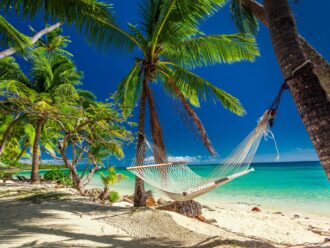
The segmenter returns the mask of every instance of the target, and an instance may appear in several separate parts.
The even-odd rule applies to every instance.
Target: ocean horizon
[[[227,184],[195,199],[201,203],[206,202],[214,204],[221,203],[243,203],[256,206],[282,210],[298,210],[313,214],[330,215],[330,185],[323,169],[319,161],[306,161],[302,162],[282,162],[252,163],[251,166],[255,171],[232,181]],[[122,194],[132,194],[134,191],[134,175],[123,167],[116,167],[118,173],[126,175],[127,179],[117,184],[113,189],[118,191]],[[193,171],[202,176],[206,176],[218,165],[212,164],[205,164],[203,165],[189,165]],[[102,169],[94,174],[92,180],[87,188],[103,188],[100,172],[106,173],[106,169]],[[146,189],[151,191],[158,197],[167,197],[159,191],[146,183]],[[77,172],[82,173],[82,166]],[[29,171],[22,174],[28,175]],[[43,175],[45,171],[39,173]]]

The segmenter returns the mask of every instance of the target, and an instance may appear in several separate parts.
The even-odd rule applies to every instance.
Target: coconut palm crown
[[[220,35],[216,34],[206,35],[199,30],[200,22],[217,11],[226,1],[222,0],[212,1],[191,1],[185,0],[181,1],[169,0],[145,0],[140,4],[141,22],[136,26],[129,24],[130,32],[126,33],[128,39],[134,42],[140,53],[130,71],[120,84],[116,96],[126,112],[130,113],[135,106],[139,99],[141,99],[141,107],[148,100],[150,111],[152,132],[155,143],[162,148],[164,147],[159,123],[152,94],[151,83],[161,83],[164,89],[168,94],[181,101],[185,110],[197,128],[205,145],[211,154],[216,154],[202,124],[192,107],[199,107],[201,100],[212,99],[219,102],[226,108],[238,115],[243,115],[245,112],[238,99],[227,93],[191,71],[194,68],[222,63],[231,63],[245,60],[252,61],[260,54],[253,37],[239,34]]]

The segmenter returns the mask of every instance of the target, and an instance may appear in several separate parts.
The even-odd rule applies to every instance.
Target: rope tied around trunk
[[[268,109],[269,113],[274,117],[269,120],[270,126],[271,128],[274,124],[274,121],[278,110],[282,95],[283,94],[285,90],[289,89],[288,82],[301,74],[306,70],[304,69],[309,69],[313,68],[313,66],[310,60],[306,60],[306,61],[294,69],[290,77],[284,79],[284,81],[281,86],[279,90],[277,95],[272,103]]]

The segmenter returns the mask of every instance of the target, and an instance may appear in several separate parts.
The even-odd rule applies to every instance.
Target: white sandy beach
[[[217,221],[209,224],[171,212],[149,209],[136,209],[126,202],[120,202],[110,206],[96,204],[89,199],[78,196],[74,189],[54,189],[51,185],[32,186],[28,184],[0,184],[0,247],[268,247],[330,247],[330,243],[324,243],[325,238],[330,236],[330,219],[326,216],[317,216],[307,215],[298,211],[280,213],[273,209],[263,209],[259,212],[251,212],[251,206],[244,204],[224,204],[208,205],[205,201],[201,203],[209,207],[203,209],[203,215],[208,219],[213,219]],[[39,194],[39,198],[30,197]],[[41,197],[47,195],[47,200]]]

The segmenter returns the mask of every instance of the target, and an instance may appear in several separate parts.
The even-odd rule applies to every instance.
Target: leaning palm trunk
[[[147,84],[146,90],[149,108],[150,116],[150,121],[151,131],[153,139],[153,141],[155,145],[153,148],[153,154],[155,162],[155,163],[160,164],[165,163],[167,162],[167,158],[163,137],[162,131],[156,108],[154,99],[150,88]],[[161,172],[161,179],[164,183],[166,181],[167,173],[166,167],[162,167]]]
[[[42,129],[44,125],[45,121],[44,119],[39,119],[37,122],[36,130],[36,134],[34,140],[33,147],[32,164],[31,183],[40,183],[39,168],[39,163],[40,157],[39,152],[39,142],[41,135]]]
[[[137,151],[136,156],[137,154],[137,159],[140,159],[139,164],[143,164],[143,158],[138,157],[138,153],[139,149],[144,149],[144,147],[141,148],[142,145],[144,145],[144,135],[143,137],[144,131],[145,121],[146,99],[146,90],[147,78],[145,77],[143,82],[141,98],[140,103],[139,115],[138,128],[138,134]],[[145,207],[146,205],[146,197],[144,185],[144,181],[141,178],[137,177],[135,179],[134,206],[137,207]]]
[[[276,56],[283,74],[285,78],[289,78],[294,75],[293,79],[288,81],[288,85],[297,106],[298,111],[307,130],[317,152],[321,163],[330,181],[330,103],[324,90],[321,86],[318,77],[314,72],[312,66],[308,61],[301,44],[295,25],[294,19],[290,11],[287,0],[265,0],[264,7],[269,25],[271,37]]]
[[[21,151],[16,158],[15,161],[18,161],[22,158],[26,151],[29,145],[29,139],[26,139],[24,143],[24,145]]]
[[[299,40],[304,52],[307,57],[315,65],[315,72],[319,79],[322,86],[326,92],[329,99],[330,97],[330,65],[323,56],[319,53],[300,35],[298,35]],[[253,0],[243,0],[242,3],[250,12],[266,26],[269,27],[269,23],[263,6],[257,2]]]
[[[5,148],[7,143],[10,138],[11,133],[16,124],[18,123],[20,119],[20,115],[16,115],[14,118],[14,120],[9,124],[4,133],[0,144],[0,155],[2,154]]]

